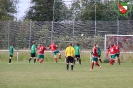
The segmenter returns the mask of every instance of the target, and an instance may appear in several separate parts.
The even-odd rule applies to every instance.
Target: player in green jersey
[[[9,49],[9,53],[10,59],[9,57],[9,62],[10,64],[13,56],[14,48],[14,44],[13,42]]]
[[[78,43],[75,47],[74,45],[75,53],[75,57],[74,64],[75,64],[76,59],[78,63],[79,62],[80,65],[81,63],[81,58],[80,57],[81,49]]]
[[[30,51],[31,55],[29,59],[29,64],[31,60],[33,57],[34,59],[34,63],[36,63],[36,47],[37,49],[35,42],[36,41],[33,41],[33,45],[31,46],[31,50]]]
[[[101,49],[99,45],[97,45],[98,51],[98,58],[101,63],[102,63],[101,56]]]

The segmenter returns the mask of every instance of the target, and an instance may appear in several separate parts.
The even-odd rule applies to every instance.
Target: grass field
[[[74,71],[66,71],[66,67],[65,62],[53,63],[55,62],[45,62],[41,64],[37,63],[38,64],[32,64],[34,63],[29,64],[25,61],[12,61],[12,64],[8,64],[8,62],[6,61],[0,61],[0,88],[132,88],[133,86],[133,63],[123,63],[120,65],[119,66],[116,62],[113,66],[109,66],[109,64],[107,63],[100,63],[102,67],[102,69],[97,69],[99,68],[95,66],[93,71],[91,71],[89,70],[90,66],[90,63],[82,63],[82,65],[79,65],[77,62],[74,67]]]

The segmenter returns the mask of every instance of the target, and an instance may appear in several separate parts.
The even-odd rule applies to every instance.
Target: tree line
[[[59,21],[70,20],[83,21],[90,20],[94,20],[111,21],[109,20],[113,21],[118,19],[121,20],[132,20],[133,18],[133,10],[126,16],[118,16],[118,15],[114,10],[114,2],[118,0],[113,1],[115,0],[74,0],[76,1],[72,3],[71,6],[68,7],[66,3],[61,0],[31,0],[31,5],[27,11],[24,17],[23,16],[23,20],[41,21]],[[20,0],[0,0],[0,20],[15,20],[16,18],[14,14],[16,14],[18,10],[17,9],[17,5],[22,2],[18,1]],[[125,1],[126,2],[130,0],[119,0],[121,1]],[[95,17],[96,15],[96,19]],[[133,9],[133,6],[132,7]]]

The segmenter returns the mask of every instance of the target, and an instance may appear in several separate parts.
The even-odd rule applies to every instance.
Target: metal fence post
[[[32,21],[30,21],[30,30],[29,41],[29,47],[30,49],[31,38],[32,32],[32,28],[31,30],[32,26],[31,28],[32,24]]]
[[[8,50],[10,46],[10,19],[8,22]]]

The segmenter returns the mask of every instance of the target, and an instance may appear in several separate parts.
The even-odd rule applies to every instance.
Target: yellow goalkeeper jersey
[[[72,56],[72,58],[75,54],[75,51],[73,47],[72,46],[68,46],[65,51],[66,56],[69,57],[67,56]]]

